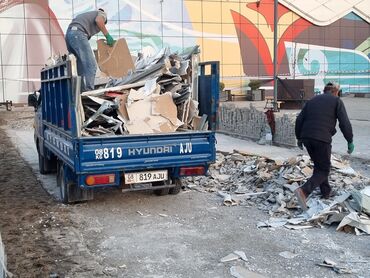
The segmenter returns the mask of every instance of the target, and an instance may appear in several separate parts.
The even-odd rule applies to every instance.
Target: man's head
[[[334,82],[333,81],[333,86],[332,93],[334,96],[338,96],[339,92],[340,86],[338,83]]]
[[[105,17],[105,22],[103,23],[107,24],[107,15],[105,11],[103,10],[105,9],[99,8],[98,11],[102,11],[100,12],[104,13]]]
[[[326,84],[324,88],[324,93],[329,93],[335,96],[338,96],[339,89],[340,87],[338,83],[334,82],[330,82]]]

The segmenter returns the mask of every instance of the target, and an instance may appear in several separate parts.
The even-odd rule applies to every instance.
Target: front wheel
[[[40,174],[44,175],[50,173],[51,171],[51,161],[46,158],[39,152],[38,153],[39,170]]]

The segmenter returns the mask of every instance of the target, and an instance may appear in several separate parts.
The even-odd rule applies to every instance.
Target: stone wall
[[[257,140],[264,136],[266,124],[268,125],[266,116],[263,109],[256,109],[251,103],[249,107],[238,107],[233,104],[228,103],[226,104],[221,104],[219,112],[219,131],[232,136]],[[294,128],[295,124],[296,114],[292,113],[280,114],[282,113],[275,113],[275,134],[273,138],[273,143],[280,145],[291,146],[296,146],[296,142]]]

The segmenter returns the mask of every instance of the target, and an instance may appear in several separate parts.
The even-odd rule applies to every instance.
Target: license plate
[[[144,183],[150,182],[163,181],[168,179],[168,171],[166,170],[159,170],[155,171],[147,171],[130,173],[126,173],[125,176],[125,184]]]

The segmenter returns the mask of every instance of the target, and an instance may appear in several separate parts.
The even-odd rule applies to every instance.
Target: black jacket
[[[321,95],[316,96],[307,102],[298,116],[296,120],[295,129],[296,137],[298,140],[303,139],[313,139],[329,143],[332,141],[332,137],[336,132],[335,128],[337,119],[339,120],[339,126],[347,142],[351,143],[353,139],[352,127],[347,115],[345,107],[341,99],[332,95],[329,92]]]

